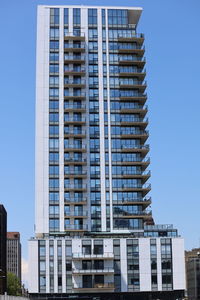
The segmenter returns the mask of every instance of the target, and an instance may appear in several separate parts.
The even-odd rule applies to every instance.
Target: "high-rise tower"
[[[146,142],[148,137],[147,101],[145,76],[144,35],[136,32],[142,8],[124,7],[50,6],[38,6],[36,104],[36,208],[35,237],[29,242],[30,250],[30,292],[44,294],[47,298],[49,293],[67,294],[80,293],[115,293],[127,292],[133,297],[133,292],[171,291],[171,297],[180,297],[184,289],[184,257],[183,240],[177,237],[177,231],[170,226],[155,226],[149,207],[152,199],[148,196],[151,187],[148,181],[150,174],[148,168],[150,161],[148,157],[149,146]]]

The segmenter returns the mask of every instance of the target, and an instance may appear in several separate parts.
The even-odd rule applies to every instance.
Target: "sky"
[[[145,34],[146,63],[148,90],[149,123],[150,139],[149,137],[151,163],[150,168],[152,175],[150,182],[152,186],[151,196],[153,202],[152,206],[154,219],[157,224],[173,224],[179,230],[179,234],[185,238],[185,245],[186,249],[200,246],[200,142],[199,134],[200,122],[199,114],[200,110],[199,88],[200,82],[200,16],[200,0],[194,0],[102,0],[17,0],[1,0],[0,5],[1,16],[0,27],[1,45],[0,49],[1,65],[0,79],[1,85],[1,95],[0,100],[1,106],[0,129],[1,150],[0,161],[1,170],[0,174],[1,190],[0,202],[5,206],[8,214],[8,231],[20,231],[21,237],[24,275],[27,270],[27,261],[28,251],[27,240],[34,235],[34,145],[35,99],[36,11],[37,4],[53,5],[76,4],[94,5],[139,6],[144,9],[137,31]]]

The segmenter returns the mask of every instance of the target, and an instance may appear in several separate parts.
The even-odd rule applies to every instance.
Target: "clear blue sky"
[[[1,64],[1,103],[0,134],[1,142],[0,171],[1,193],[0,201],[4,204],[8,213],[8,231],[20,231],[22,240],[23,256],[27,258],[27,240],[34,232],[34,149],[35,69],[36,15],[36,5],[41,4],[64,4],[115,5],[140,6],[145,8],[137,31],[145,33],[146,39],[147,76],[148,86],[150,130],[151,164],[152,177],[150,181],[152,185],[153,212],[156,223],[161,224],[172,224],[179,229],[180,234],[184,236],[187,249],[198,246],[200,242],[200,219],[199,215],[200,207],[200,141],[199,136],[200,120],[199,116],[200,108],[199,88],[200,82],[200,0],[139,0],[135,1],[125,0],[85,0],[79,1],[47,0],[3,0],[0,5],[1,16],[0,21],[0,27],[1,45],[0,50]]]

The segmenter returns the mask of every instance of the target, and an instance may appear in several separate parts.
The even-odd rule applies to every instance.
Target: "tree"
[[[14,274],[10,272],[8,272],[7,275],[7,291],[8,295],[18,296],[21,295],[21,285],[19,280],[17,276]]]

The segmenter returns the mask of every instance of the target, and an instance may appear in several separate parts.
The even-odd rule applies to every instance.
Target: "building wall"
[[[13,273],[19,278],[19,279],[21,283],[21,251],[20,234],[17,232],[8,232],[7,235],[7,271]]]
[[[114,245],[116,240],[119,240],[120,250],[120,260],[119,264],[120,268],[121,284],[120,292],[131,292],[138,291],[145,292],[152,291],[152,280],[151,258],[152,252],[151,246],[152,240],[155,247],[166,247],[163,243],[167,242],[171,246],[171,256],[168,252],[167,256],[172,258],[172,267],[171,271],[165,268],[161,261],[166,260],[165,254],[163,249],[156,254],[157,272],[157,289],[154,285],[153,291],[185,290],[185,275],[183,271],[184,265],[184,249],[183,238],[147,238],[133,239],[127,238],[115,239],[111,238],[97,239],[103,241],[103,254],[99,255],[94,255],[94,245],[95,239],[83,238],[75,239],[65,238],[58,238],[53,240],[49,239],[45,239],[41,240],[35,239],[29,241],[29,247],[30,255],[29,260],[31,268],[29,271],[30,275],[29,282],[29,289],[30,293],[46,292],[63,293],[71,293],[88,292],[88,289],[78,289],[83,286],[82,275],[92,275],[94,280],[95,274],[104,275],[104,283],[113,287],[105,292],[110,292],[116,291],[117,287],[114,277],[117,272],[116,265],[117,253]],[[53,273],[54,278],[53,289],[50,286],[50,269],[49,262],[52,258],[54,268]],[[133,252],[133,257],[128,248],[131,241],[134,244],[138,243],[139,246],[137,252]],[[84,254],[83,246],[85,242],[91,243],[91,254]],[[163,277],[166,273],[171,275],[171,285],[166,286]],[[129,261],[139,258],[139,268],[132,268]],[[104,263],[102,269],[95,269],[94,261],[102,260]],[[91,267],[84,271],[83,261],[91,261]],[[134,272],[139,274],[139,286],[134,281]],[[54,252],[53,257],[49,246],[52,240]],[[40,278],[41,274],[45,279],[46,283],[41,285]],[[40,269],[40,261],[45,262],[45,268]],[[62,277],[62,284],[58,286],[59,277]],[[95,292],[95,287],[89,289],[89,292]],[[106,290],[98,288],[99,293]],[[41,251],[38,244],[45,248]],[[133,276],[133,282],[128,278]],[[68,269],[65,268],[68,261]],[[67,250],[67,245],[71,245]],[[43,253],[44,249],[44,255],[37,255]]]

